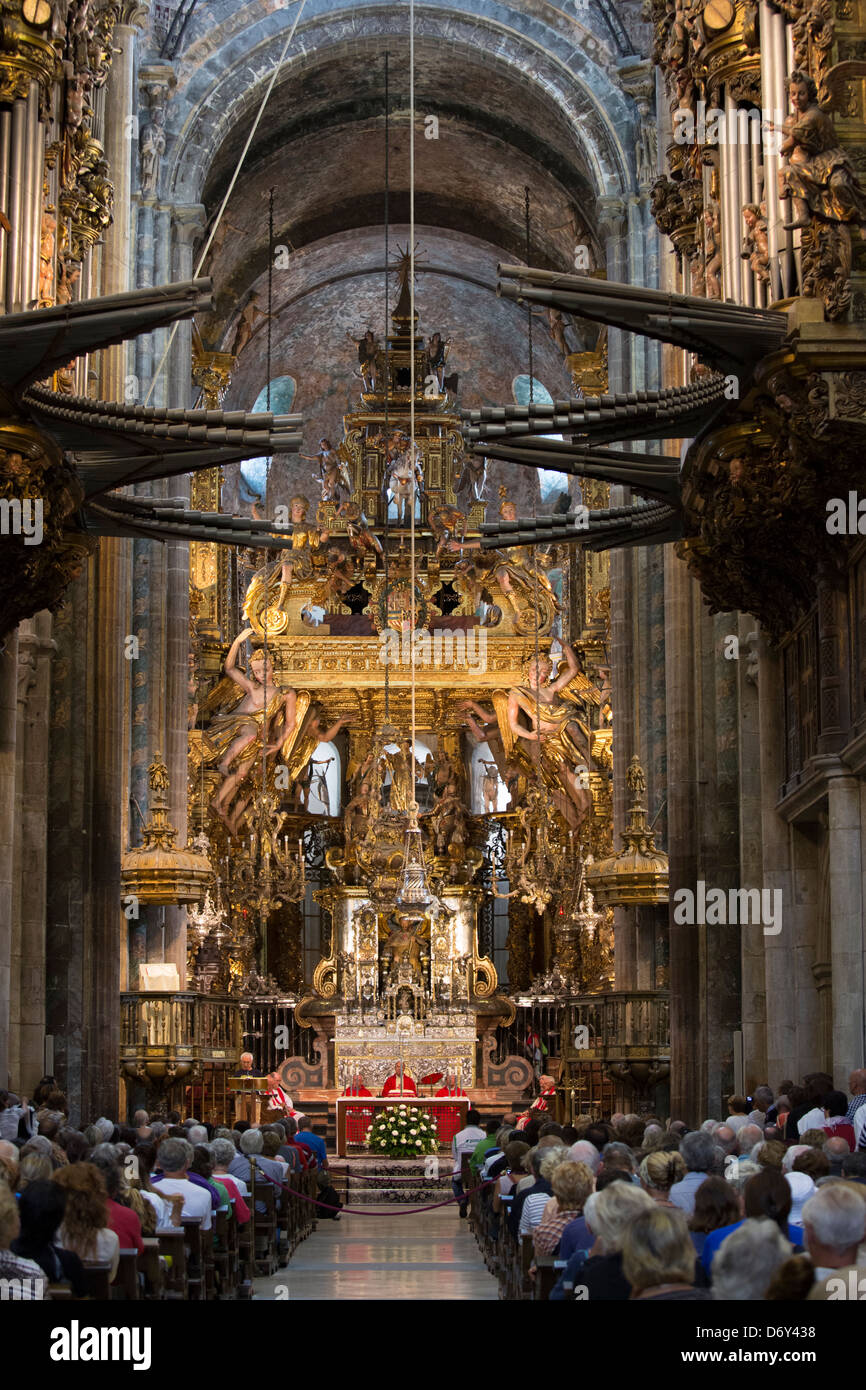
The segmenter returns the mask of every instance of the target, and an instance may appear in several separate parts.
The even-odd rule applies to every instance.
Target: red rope
[[[281,1188],[285,1191],[291,1192],[302,1200],[309,1202],[325,1210],[365,1216],[370,1216],[415,1214],[432,1210],[459,1202],[464,1202],[475,1193],[492,1184],[496,1179],[489,1179],[466,1192],[460,1197],[452,1197],[441,1202],[422,1207],[371,1211],[363,1209],[354,1209],[346,1207],[336,1207],[307,1196],[296,1189],[274,1180],[265,1179],[275,1186]]]

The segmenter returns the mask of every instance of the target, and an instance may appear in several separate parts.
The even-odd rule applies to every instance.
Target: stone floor
[[[255,1300],[287,1299],[291,1301],[328,1300],[497,1300],[497,1283],[485,1267],[466,1221],[459,1219],[453,1206],[418,1214],[401,1214],[392,1206],[379,1212],[375,1207],[363,1215],[343,1215],[338,1222],[324,1221],[296,1250],[288,1266],[272,1277],[255,1280]]]

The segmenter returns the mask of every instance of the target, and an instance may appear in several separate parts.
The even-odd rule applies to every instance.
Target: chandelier
[[[298,838],[296,849],[282,829],[288,813],[279,809],[280,798],[276,792],[263,791],[254,796],[248,822],[251,828],[248,839],[239,853],[232,857],[231,900],[234,908],[259,915],[265,921],[272,911],[285,903],[302,901],[306,893],[306,879],[302,837]]]
[[[493,896],[502,899],[518,896],[520,901],[532,905],[537,913],[542,914],[554,898],[570,897],[573,886],[575,871],[573,832],[569,831],[565,840],[551,813],[549,798],[538,784],[529,786],[523,803],[515,813],[516,825],[509,832],[504,863],[505,872],[512,889],[507,893],[499,892],[494,871],[492,882]]]
[[[221,902],[219,878],[216,887],[217,899],[215,904],[209,886],[203,901],[195,907],[187,907],[188,923],[188,931],[194,942],[196,950],[200,950],[208,939],[213,939],[213,944],[219,947],[227,932],[226,915]]]

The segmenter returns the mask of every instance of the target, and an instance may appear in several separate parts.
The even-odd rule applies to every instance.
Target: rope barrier
[[[436,1203],[420,1207],[374,1211],[350,1208],[345,1206],[337,1207],[308,1196],[297,1189],[272,1179],[264,1179],[274,1186],[293,1194],[302,1200],[328,1211],[364,1216],[401,1215],[416,1214],[433,1210],[449,1205],[466,1202],[475,1193],[492,1184],[496,1179],[489,1179],[466,1191],[459,1197],[452,1197]]]

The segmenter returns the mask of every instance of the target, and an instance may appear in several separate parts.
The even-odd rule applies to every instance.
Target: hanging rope
[[[306,0],[300,0],[300,7],[273,72],[256,116],[238,161],[226,192],[193,274],[195,280],[199,277],[210,248],[242,169],[248,152],[269,100],[278,75],[281,70],[306,5]],[[150,384],[144,404],[148,405],[157,381],[163,371],[180,324],[176,322],[170,332],[166,346]]]
[[[411,487],[410,552],[411,596],[410,602],[411,628],[410,670],[411,676],[411,747],[412,805],[415,805],[416,678],[416,645],[414,639],[416,623],[415,514],[417,479],[416,475],[415,428],[415,388],[416,384],[415,361],[415,2],[410,0],[409,58],[410,63],[409,88],[410,139],[409,146],[410,167],[409,188],[410,220],[410,267],[410,436]]]
[[[389,432],[390,364],[389,329],[390,316],[389,293],[389,250],[390,136],[389,51],[385,51],[385,88],[384,196],[385,248],[384,297],[385,388],[385,425],[384,432],[385,446],[383,466],[386,472],[387,485],[387,456]],[[386,486],[385,505],[383,559],[384,588],[387,625],[388,586],[389,580],[389,509]],[[385,645],[384,721],[387,727],[390,722],[390,643]]]

